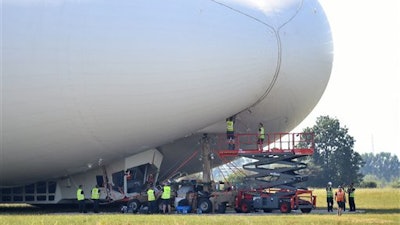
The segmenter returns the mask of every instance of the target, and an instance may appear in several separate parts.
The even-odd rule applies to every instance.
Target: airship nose
[[[262,8],[250,16],[263,25],[264,37],[264,43],[260,42],[260,49],[265,49],[265,54],[260,58],[266,60],[264,73],[264,77],[260,77],[259,82],[263,84],[260,96],[248,110],[252,114],[242,113],[240,117],[247,121],[246,127],[256,127],[259,120],[264,122],[270,131],[282,132],[282,130],[290,131],[310,113],[321,97],[329,80],[332,67],[333,53],[332,37],[329,25],[323,10],[317,1],[278,1],[266,7]]]

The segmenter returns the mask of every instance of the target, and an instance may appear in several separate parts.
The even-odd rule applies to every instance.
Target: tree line
[[[303,129],[303,133],[314,133],[314,154],[306,159],[301,160],[309,166],[301,172],[309,177],[304,186],[315,187],[325,187],[328,182],[332,182],[335,186],[342,185],[348,185],[352,183],[360,187],[373,187],[390,185],[394,187],[400,188],[400,163],[397,156],[386,152],[381,152],[376,154],[370,153],[365,153],[361,155],[353,149],[356,140],[348,133],[348,128],[342,127],[338,119],[327,116],[318,117],[314,126]],[[228,179],[231,182],[238,182],[242,180],[246,171],[242,171],[241,175],[231,174]],[[310,143],[306,141],[302,147],[310,146]]]
[[[317,187],[324,187],[330,181],[336,185],[352,183],[363,186],[363,180],[366,175],[382,179],[388,183],[390,182],[399,184],[400,170],[400,165],[398,156],[383,152],[378,154],[368,153],[361,155],[353,150],[355,140],[352,136],[348,134],[348,128],[341,126],[339,120],[325,116],[319,116],[314,127],[306,127],[303,132],[314,132],[314,155],[307,160],[308,168],[306,172],[309,175],[308,186]]]
[[[400,163],[397,155],[393,155],[388,152],[381,152],[376,154],[370,153],[365,153],[361,155],[365,164],[361,169],[361,173],[365,175],[363,180],[363,184],[367,187],[374,186],[385,186],[389,185],[393,187],[400,187]]]

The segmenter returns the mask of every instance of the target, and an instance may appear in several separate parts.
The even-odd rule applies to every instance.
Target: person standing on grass
[[[328,182],[328,184],[326,188],[327,202],[327,208],[328,212],[333,212],[333,196],[332,183],[330,182]]]
[[[100,190],[97,184],[92,190],[91,193],[91,198],[93,202],[93,212],[95,213],[99,213],[99,204],[100,194]]]
[[[343,207],[343,210],[345,213],[346,209],[346,199],[345,199]],[[346,185],[344,182],[341,186],[344,192],[345,192],[345,189]]]
[[[155,213],[156,213],[156,198],[154,189],[151,187],[149,187],[147,191],[148,199],[148,204],[149,212],[150,214]]]
[[[171,187],[165,181],[164,185],[163,190],[161,197],[162,201],[162,208],[164,215],[166,212],[171,213],[171,207],[170,203],[171,195]]]
[[[356,208],[354,198],[354,191],[355,193],[354,183],[351,183],[351,184],[347,190],[348,194],[348,198],[349,202],[350,211],[356,211]]]
[[[78,189],[77,190],[76,195],[78,203],[79,211],[80,213],[84,213],[88,212],[86,210],[85,201],[85,197],[82,185],[79,185]]]
[[[342,210],[344,209],[345,201],[346,201],[345,192],[340,185],[338,188],[338,190],[335,194],[335,199],[338,205],[338,208],[337,215],[340,216],[342,215]]]

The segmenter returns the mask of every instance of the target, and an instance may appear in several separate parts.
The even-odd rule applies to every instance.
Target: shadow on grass
[[[65,213],[78,213],[78,206],[73,204],[48,205],[35,206],[31,205],[20,205],[6,204],[4,205],[0,204],[0,215],[29,215],[42,214]],[[105,206],[100,206],[100,212],[119,212],[121,206],[117,205],[109,205]],[[89,213],[92,211],[92,205],[87,203],[86,207]]]
[[[78,206],[73,204],[67,205],[48,205],[36,206],[20,204],[12,205],[14,204],[0,204],[0,215],[38,215],[49,214],[62,213],[77,213]],[[400,208],[384,209],[369,209],[359,208],[356,213],[369,214],[400,214]],[[117,204],[113,205],[100,206],[100,212],[116,213],[120,213],[120,205]],[[92,213],[92,207],[90,204],[86,204],[89,213]],[[325,214],[326,209],[318,206],[317,210],[321,210]],[[336,212],[336,207],[333,212]],[[348,212],[346,209],[346,213]]]
[[[357,208],[357,210],[355,213],[375,214],[400,214],[400,208],[381,209],[373,209]],[[321,207],[317,207],[317,211],[318,210],[326,211],[326,208]],[[335,206],[334,208],[334,212],[336,212],[337,208]],[[347,208],[346,209],[345,213],[347,213],[349,212]],[[351,212],[349,213],[353,213],[355,212]]]
[[[392,209],[362,209],[360,210],[365,210],[365,213],[372,214],[400,214],[400,208],[396,208]]]

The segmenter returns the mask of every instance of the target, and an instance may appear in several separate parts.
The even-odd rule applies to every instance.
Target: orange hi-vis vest
[[[345,195],[344,191],[338,191],[336,194],[336,201],[339,202],[343,202],[344,200],[344,193]]]

